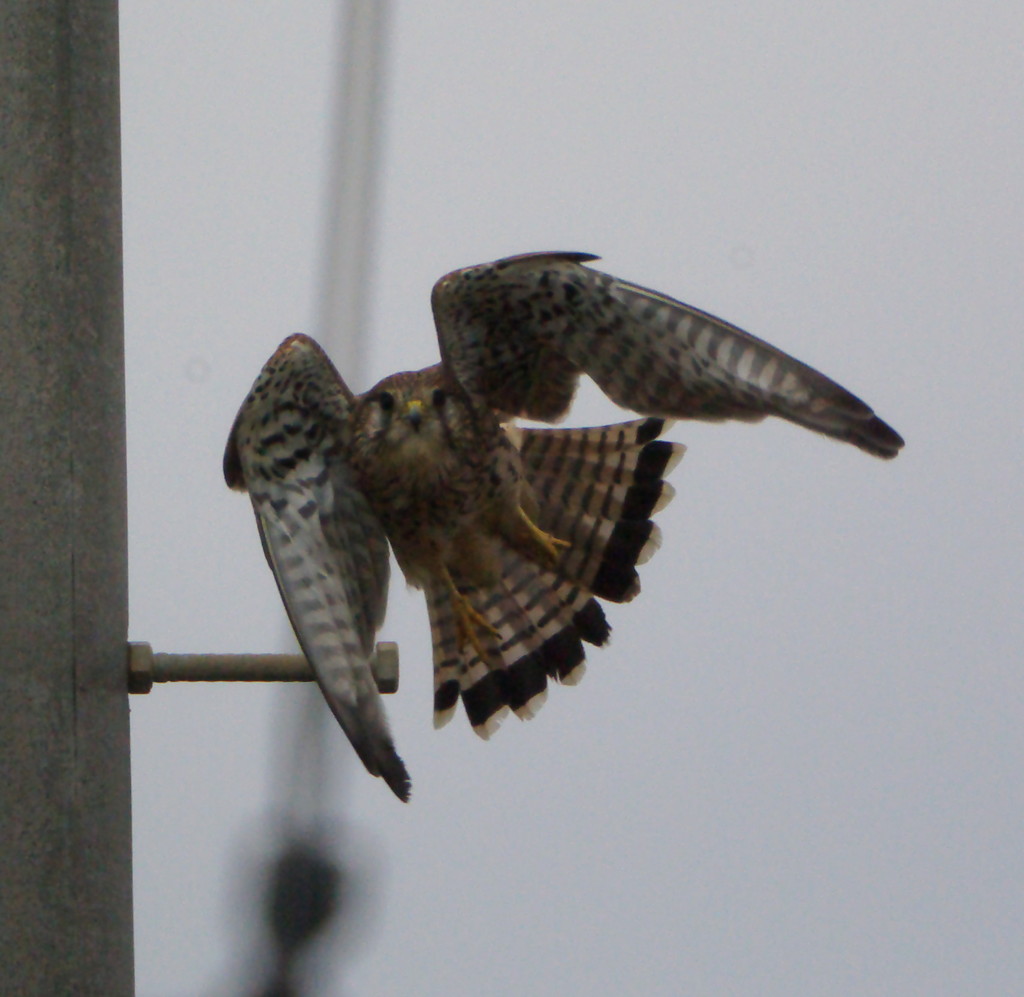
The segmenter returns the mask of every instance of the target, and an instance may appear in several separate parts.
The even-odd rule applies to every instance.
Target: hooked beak
[[[422,421],[423,409],[423,405],[422,401],[416,400],[412,400],[407,403],[405,411],[405,417],[415,431],[419,430]]]

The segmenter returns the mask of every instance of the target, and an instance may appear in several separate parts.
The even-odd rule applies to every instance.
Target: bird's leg
[[[518,518],[516,531],[518,536],[523,542],[525,550],[531,552],[536,559],[547,567],[554,567],[558,560],[561,550],[572,546],[568,541],[562,540],[547,533],[534,523],[520,504],[517,509]]]
[[[487,655],[478,631],[482,630],[496,637],[500,633],[472,606],[467,597],[459,591],[446,566],[442,562],[440,566],[442,575],[452,598],[458,645],[460,652],[468,640],[481,660],[487,661]]]

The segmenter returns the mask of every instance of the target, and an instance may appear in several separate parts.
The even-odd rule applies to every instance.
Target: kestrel
[[[394,747],[368,662],[386,606],[390,547],[408,582],[425,592],[433,641],[435,726],[446,723],[461,698],[473,730],[487,738],[508,711],[530,718],[544,700],[549,679],[572,685],[584,672],[584,642],[602,646],[611,632],[597,598],[625,603],[640,591],[636,568],[656,550],[660,536],[651,518],[674,494],[664,479],[685,448],[659,438],[671,418],[756,420],[772,414],[890,459],[904,442],[869,406],[817,371],[747,333],[677,300],[586,267],[591,254],[550,252],[517,256],[452,272],[436,283],[431,297],[442,362],[422,370],[391,375],[360,396],[353,395],[320,347],[304,334],[287,338],[263,368],[235,419],[223,461],[226,481],[251,496],[264,548],[296,634],[332,710],[370,773],[381,776],[402,800],[409,798],[409,776]],[[646,417],[600,428],[539,429],[516,427],[514,417],[555,422],[569,409],[580,373],[589,375],[613,401]]]

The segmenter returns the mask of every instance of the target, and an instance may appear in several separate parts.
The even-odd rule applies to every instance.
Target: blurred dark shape
[[[300,956],[308,944],[334,919],[342,913],[346,879],[342,867],[329,856],[325,848],[311,840],[297,838],[285,843],[274,862],[265,898],[264,920],[275,947],[274,961],[270,969],[268,983],[257,992],[258,997],[300,997],[301,990],[295,979]]]
[[[285,848],[277,862],[268,896],[269,905],[268,920],[270,928],[281,952],[289,958],[293,956],[313,937],[317,934],[339,905],[344,881],[340,866],[330,859],[324,851],[308,842],[296,841]]]
[[[290,983],[285,979],[277,979],[269,984],[267,988],[259,992],[258,997],[301,997],[299,991],[292,987]]]

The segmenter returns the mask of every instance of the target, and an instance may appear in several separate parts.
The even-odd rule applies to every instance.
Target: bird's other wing
[[[816,370],[733,325],[672,298],[582,265],[597,258],[587,254],[548,252],[513,257],[452,272],[436,283],[431,300],[443,360],[469,393],[502,413],[552,421],[567,411],[580,373],[588,374],[614,402],[645,415],[712,420],[736,419],[755,421],[773,414],[883,457],[895,457],[904,440],[858,398]]]
[[[408,800],[411,780],[395,749],[370,665],[376,633],[384,617],[389,569],[388,540],[343,458],[343,443],[352,395],[319,346],[305,335],[287,338],[264,367],[236,418],[225,453],[224,472],[229,486],[249,491],[265,551],[294,631],[330,707],[369,772],[382,777],[401,800]]]

